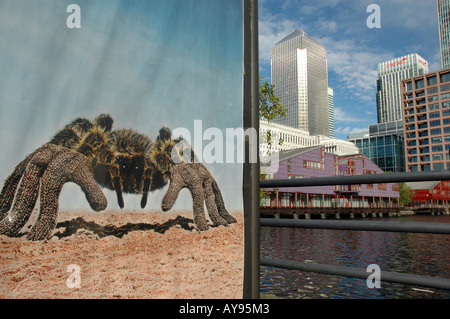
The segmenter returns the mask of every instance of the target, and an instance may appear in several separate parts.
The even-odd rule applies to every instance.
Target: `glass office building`
[[[334,91],[333,89],[329,87],[328,90],[328,96],[329,116],[329,137],[335,137],[335,123],[334,104]]]
[[[348,136],[348,140],[352,142],[357,146],[361,153],[367,157],[385,172],[406,172],[405,160],[404,139],[404,134],[403,121],[397,121],[377,124],[369,126],[368,132],[362,133],[352,134]]]
[[[401,81],[407,78],[423,74],[428,72],[428,62],[416,53],[414,53],[380,63],[377,65],[378,72],[376,101],[377,105],[377,117],[378,123],[394,122],[403,119],[401,109],[402,102],[401,87]]]
[[[271,54],[271,83],[274,85],[275,95],[279,97],[282,104],[287,110],[286,117],[280,117],[273,120],[273,122],[308,131],[312,135],[322,135],[329,136],[330,130],[329,126],[328,87],[328,81],[326,51],[324,47],[310,37],[302,30],[296,29],[273,47]]]
[[[437,0],[437,10],[438,16],[439,32],[441,53],[442,69],[450,68],[450,0]]]

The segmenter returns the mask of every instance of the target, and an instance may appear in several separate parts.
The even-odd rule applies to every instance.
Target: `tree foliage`
[[[399,202],[400,204],[405,206],[411,203],[413,197],[415,193],[406,183],[399,183]]]
[[[280,101],[280,98],[274,94],[274,85],[268,83],[267,81],[263,82],[263,77],[260,77],[259,84],[259,114],[260,120],[266,121],[269,123],[274,119],[279,116],[284,117],[286,116],[286,110]],[[270,147],[273,143],[273,135],[271,130],[267,130],[266,135],[261,138]],[[279,146],[283,143],[283,139],[278,139]]]
[[[286,116],[286,110],[280,101],[280,98],[274,94],[274,85],[270,84],[266,81],[263,84],[263,79],[264,78],[260,77],[260,81],[259,98],[260,104],[259,113],[260,119],[269,122],[278,116]]]
[[[279,116],[286,117],[286,110],[280,101],[280,98],[274,94],[274,85],[270,84],[266,81],[263,84],[263,77],[260,77],[259,86],[259,114],[260,120],[266,121],[269,123],[274,119]],[[260,136],[260,140],[266,142],[269,148],[273,145],[273,135],[270,129],[265,133],[265,136]],[[260,189],[260,201],[261,204],[267,193],[262,189]],[[280,137],[278,141],[279,146],[284,142]],[[266,174],[260,174],[260,179],[264,179]]]

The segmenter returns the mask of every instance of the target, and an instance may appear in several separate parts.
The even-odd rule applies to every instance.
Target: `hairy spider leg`
[[[90,166],[90,162],[86,157],[79,153],[69,150],[63,150],[56,155],[50,162],[42,177],[41,183],[40,202],[40,208],[39,215],[36,221],[27,237],[30,240],[43,240],[49,238],[56,227],[59,203],[59,198],[63,185],[67,182],[73,182],[81,187],[92,209],[96,211],[101,211],[107,208],[107,200],[94,178],[92,170]]]
[[[7,216],[0,221],[0,233],[11,237],[17,235],[29,219],[35,206],[38,196],[40,185],[40,179],[47,166],[48,158],[52,159],[57,153],[57,150],[55,153],[55,146],[46,145],[40,148],[27,157],[28,158],[16,168],[16,171],[22,171],[23,167],[21,166],[24,162],[27,164],[19,182],[17,191],[14,195],[15,200],[11,210],[9,211]],[[6,189],[11,186],[5,185]]]

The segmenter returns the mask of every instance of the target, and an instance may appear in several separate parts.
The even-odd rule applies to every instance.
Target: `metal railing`
[[[450,223],[414,222],[399,222],[353,221],[331,220],[311,220],[260,218],[260,226],[308,228],[317,229],[347,230],[362,231],[393,232],[424,233],[450,235]],[[338,176],[303,179],[267,180],[260,181],[260,188],[271,188],[317,186],[346,185],[357,184],[395,183],[402,182],[433,181],[450,180],[450,171],[440,171],[438,172],[422,172],[343,176]],[[260,257],[260,266],[274,267],[355,278],[367,279],[370,274],[364,269],[349,267],[308,263],[289,260],[275,259],[264,257]],[[419,286],[446,290],[450,290],[450,279],[386,271],[381,271],[380,276],[381,281]]]

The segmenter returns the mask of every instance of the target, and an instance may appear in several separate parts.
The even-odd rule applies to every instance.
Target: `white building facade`
[[[377,115],[378,123],[384,123],[397,121],[403,119],[401,104],[402,106],[401,84],[401,80],[411,77],[428,73],[428,62],[415,52],[407,55],[383,62],[378,64],[377,97],[376,95],[377,109]]]
[[[329,153],[335,154],[340,156],[358,154],[359,150],[354,143],[347,141],[322,135],[310,135],[307,131],[271,122],[270,124],[265,121],[260,121],[260,155],[263,156],[284,150],[288,150],[314,146],[325,146],[325,151]],[[265,138],[269,130],[271,134],[272,145],[269,146]],[[282,140],[282,144],[277,143],[280,138]]]

